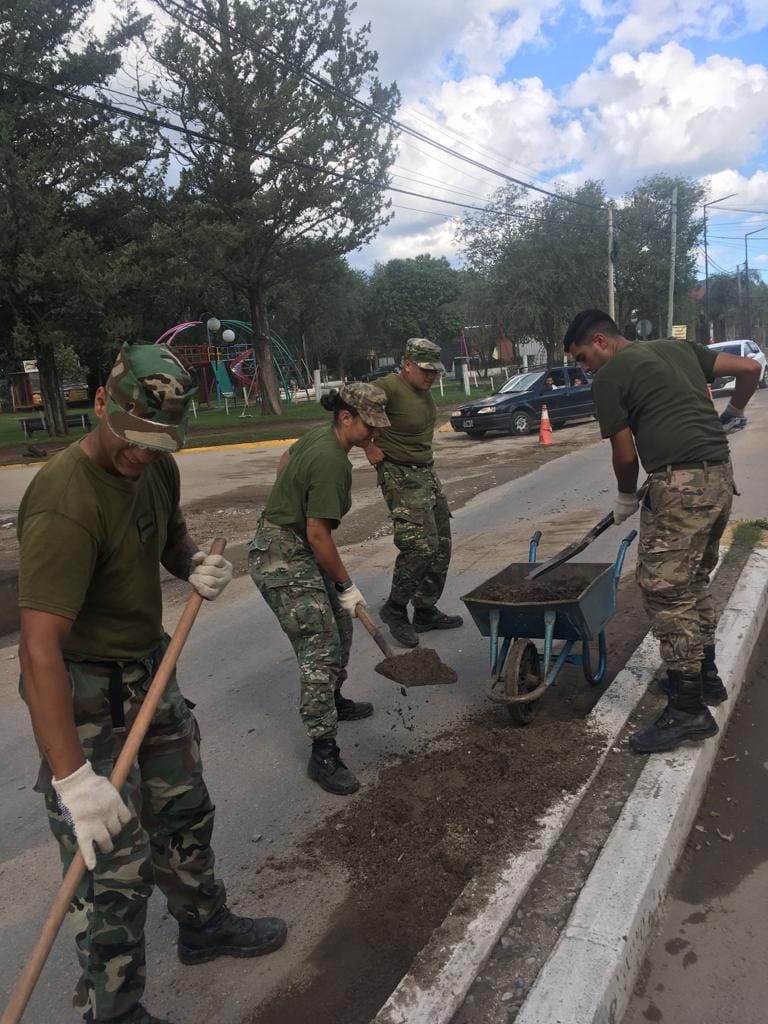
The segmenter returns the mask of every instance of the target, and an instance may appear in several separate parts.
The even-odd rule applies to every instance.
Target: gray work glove
[[[737,409],[730,401],[726,408],[720,415],[719,419],[726,433],[745,428],[747,424],[747,420],[743,409]]]
[[[110,853],[113,849],[112,837],[118,834],[123,826],[129,822],[132,816],[116,789],[108,779],[95,773],[88,760],[72,774],[60,780],[53,779],[53,784],[64,820],[72,827],[81,853],[87,868],[93,871],[96,863],[94,842],[102,853]]]
[[[341,608],[353,617],[355,616],[355,608],[359,603],[366,607],[366,602],[358,587],[354,584],[350,587],[337,595]]]
[[[191,558],[196,567],[189,576],[189,582],[202,597],[211,601],[219,596],[232,579],[233,575],[233,564],[220,555],[206,554],[199,550]]]
[[[639,501],[637,491],[630,494],[618,491],[614,503],[614,522],[617,526],[636,512],[639,506]]]

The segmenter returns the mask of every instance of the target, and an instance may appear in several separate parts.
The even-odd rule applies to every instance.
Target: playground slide
[[[234,393],[234,388],[227,371],[224,361],[211,360],[211,365],[214,371],[218,390],[221,396],[231,397]]]
[[[249,389],[252,387],[253,381],[252,377],[245,376],[241,371],[243,364],[254,357],[254,351],[252,348],[247,350],[230,363],[229,371],[233,378]]]

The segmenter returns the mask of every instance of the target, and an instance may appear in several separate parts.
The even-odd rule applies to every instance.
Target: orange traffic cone
[[[541,445],[550,445],[553,443],[552,428],[546,404],[542,404],[539,437],[539,441]]]

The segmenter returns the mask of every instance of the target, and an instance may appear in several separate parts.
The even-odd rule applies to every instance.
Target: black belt
[[[730,461],[730,458],[715,460],[702,460],[694,462],[684,463],[674,463],[661,467],[653,472],[701,469],[705,469],[727,465]]]

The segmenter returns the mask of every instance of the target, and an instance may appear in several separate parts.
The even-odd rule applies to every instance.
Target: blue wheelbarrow
[[[601,683],[605,675],[607,656],[605,629],[616,610],[618,584],[627,551],[638,532],[633,529],[621,542],[614,564],[582,563],[563,564],[547,573],[546,580],[556,589],[559,582],[572,592],[574,579],[583,579],[584,585],[577,596],[561,600],[518,602],[483,598],[483,591],[495,584],[508,587],[522,583],[535,562],[542,532],[536,531],[531,539],[528,563],[513,563],[462,598],[482,636],[490,638],[491,677],[486,692],[492,702],[506,705],[512,721],[525,726],[533,720],[539,698],[554,681],[565,664],[580,665],[588,684],[595,686]],[[593,666],[590,642],[597,641],[597,665]],[[539,651],[533,639],[543,640],[543,653]],[[564,641],[558,652],[554,650],[554,641]]]

